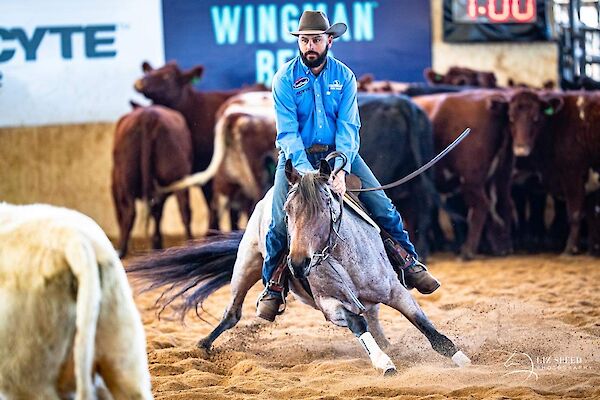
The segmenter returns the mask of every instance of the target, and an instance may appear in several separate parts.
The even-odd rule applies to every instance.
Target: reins
[[[408,175],[394,182],[380,186],[371,188],[351,189],[347,189],[348,192],[366,192],[380,190],[384,190],[399,186],[411,180],[430,168],[451,151],[455,147],[467,136],[471,133],[471,128],[466,128],[454,141],[427,163],[422,166]],[[334,157],[339,156],[344,159],[344,166],[347,161],[347,157],[342,153],[336,151],[331,153],[330,153],[326,159],[328,160]],[[341,168],[338,168],[334,173],[338,173]]]

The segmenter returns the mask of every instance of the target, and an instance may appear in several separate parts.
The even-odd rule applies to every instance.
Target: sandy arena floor
[[[465,369],[456,368],[451,361],[435,353],[426,339],[398,312],[384,306],[381,313],[382,324],[392,345],[387,351],[400,372],[392,378],[384,378],[372,367],[364,351],[349,330],[336,327],[325,321],[322,314],[296,301],[290,301],[287,311],[274,324],[264,323],[254,317],[255,302],[259,292],[258,285],[252,289],[244,304],[244,316],[237,327],[220,336],[210,354],[195,348],[196,342],[213,328],[190,313],[185,324],[164,316],[159,321],[151,307],[158,293],[146,293],[136,298],[145,325],[153,390],[157,399],[422,399],[554,399],[559,398],[600,399],[600,260],[584,256],[563,258],[552,255],[493,258],[463,263],[449,255],[435,257],[429,262],[430,269],[444,285],[432,296],[416,295],[421,306],[437,327],[448,336],[472,358],[473,365]],[[229,285],[211,296],[205,304],[207,320],[216,325],[229,298]]]

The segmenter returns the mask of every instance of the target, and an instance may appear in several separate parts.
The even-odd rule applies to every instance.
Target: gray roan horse
[[[289,243],[289,265],[296,276],[304,272],[312,294],[312,298],[298,279],[290,279],[290,290],[303,302],[322,311],[326,318],[336,325],[349,328],[366,350],[374,367],[389,375],[395,373],[396,369],[393,363],[380,347],[388,344],[378,320],[379,303],[383,303],[399,311],[425,335],[436,352],[451,358],[459,366],[469,365],[470,361],[446,336],[438,332],[405,287],[401,285],[387,257],[379,234],[373,227],[351,212],[342,214],[337,199],[331,192],[327,183],[332,169],[323,159],[318,172],[301,175],[287,162],[286,174],[291,187],[285,207],[288,219]],[[198,343],[198,347],[209,349],[214,341],[222,332],[235,326],[241,317],[243,301],[248,291],[261,277],[265,237],[271,218],[270,214],[272,194],[270,191],[257,206],[242,237],[236,232],[210,238],[187,247],[165,251],[136,262],[129,269],[133,276],[152,282],[150,288],[169,287],[156,303],[164,308],[179,297],[183,297],[182,316],[190,309],[196,307],[213,292],[231,281],[232,298],[219,325],[205,338]]]

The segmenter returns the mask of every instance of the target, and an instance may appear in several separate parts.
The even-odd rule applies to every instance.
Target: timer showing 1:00
[[[535,23],[537,18],[536,0],[453,0],[452,7],[453,21],[460,23]]]

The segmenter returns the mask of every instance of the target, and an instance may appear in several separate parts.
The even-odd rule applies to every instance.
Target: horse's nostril
[[[288,258],[288,263],[292,270],[295,276],[303,276],[306,271],[306,270],[310,264],[311,260],[310,258],[304,258],[296,259]]]

